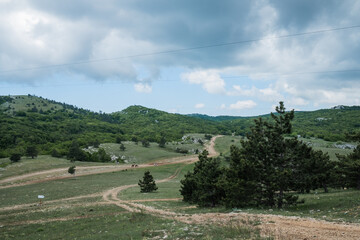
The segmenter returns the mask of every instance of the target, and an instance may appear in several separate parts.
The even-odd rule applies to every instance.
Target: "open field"
[[[240,147],[241,145],[239,140],[243,138],[239,136],[224,136],[222,137],[217,139],[216,141],[215,150],[220,154],[223,156],[230,156],[230,146],[233,145]]]
[[[157,166],[146,164],[141,165],[137,168],[116,169],[117,165],[103,166],[107,168],[114,168],[114,172],[93,172],[88,175],[72,177],[64,179],[50,178],[43,182],[29,184],[0,190],[0,239],[7,239],[185,239],[261,239],[357,239],[360,233],[359,217],[360,213],[360,193],[352,190],[332,190],[327,194],[320,192],[300,195],[305,199],[305,204],[280,210],[274,209],[246,209],[200,208],[181,201],[181,196],[179,192],[180,182],[186,172],[193,168],[193,155],[164,161]],[[140,192],[137,183],[142,176],[145,170],[149,170],[154,177],[158,187],[158,192],[144,194]],[[45,194],[45,199],[42,205],[38,204],[37,194]],[[212,147],[207,148],[214,154]],[[230,138],[225,140],[232,143]]]
[[[61,168],[68,167],[73,165],[80,166],[86,166],[113,165],[110,163],[105,163],[85,162],[81,162],[77,161],[72,163],[68,160],[64,158],[56,158],[46,155],[41,155],[33,159],[26,157],[22,157],[21,161],[15,164],[11,164],[9,158],[0,159],[0,164],[6,165],[6,171],[5,168],[0,169],[0,179],[2,179],[17,175],[19,175],[46,170]]]
[[[131,163],[138,164],[152,162],[164,159],[183,156],[184,154],[179,153],[175,152],[175,148],[179,148],[190,151],[190,153],[194,153],[192,150],[196,149],[201,150],[204,148],[200,144],[190,143],[167,143],[164,148],[160,148],[157,143],[150,143],[150,147],[143,147],[141,143],[136,144],[133,142],[125,141],[121,143],[126,147],[125,151],[120,151],[120,144],[112,143],[101,144],[100,147],[104,149],[108,154],[113,155],[119,157],[124,160],[125,163]]]

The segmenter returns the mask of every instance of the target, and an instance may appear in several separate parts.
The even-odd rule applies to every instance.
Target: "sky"
[[[206,0],[96,0],[65,0],[59,1],[37,0],[0,0],[0,95],[17,95],[32,94],[90,110],[110,113],[122,110],[131,105],[140,105],[169,112],[185,114],[196,113],[212,115],[253,116],[272,112],[279,101],[284,101],[287,109],[308,111],[342,105],[360,105],[360,1],[356,0]]]

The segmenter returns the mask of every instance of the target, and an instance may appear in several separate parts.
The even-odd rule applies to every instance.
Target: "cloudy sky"
[[[269,113],[279,101],[285,101],[285,107],[299,110],[311,110],[341,105],[360,105],[360,0],[258,0],[245,1],[231,0],[173,0],[121,0],[65,0],[59,1],[37,0],[0,0],[0,95],[33,94],[95,111],[115,112],[134,104],[177,113],[202,113],[212,115],[232,115],[245,116]]]

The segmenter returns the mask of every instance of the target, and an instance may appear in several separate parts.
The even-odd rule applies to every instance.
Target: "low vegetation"
[[[329,131],[343,117],[356,115],[358,109],[345,107],[312,113],[286,112],[282,102],[275,113],[252,122],[254,118],[215,118],[203,116],[180,116],[138,106],[131,107],[121,112],[110,114],[96,113],[32,96],[11,97],[1,97],[0,129],[7,129],[0,139],[2,157],[0,161],[0,239],[210,239],[271,239],[284,237],[265,230],[262,224],[270,224],[252,214],[266,214],[315,218],[335,222],[360,223],[359,193],[360,183],[359,169],[360,147],[353,148],[359,141],[358,126],[349,127],[354,121],[345,124],[341,131]],[[214,134],[227,134],[217,139],[215,148],[220,156],[210,158],[204,148]],[[106,168],[112,170],[89,175],[81,175],[82,167]],[[297,119],[305,122],[321,113],[327,116],[315,120],[317,124],[301,129]],[[46,170],[54,170],[54,172],[23,179],[9,178]],[[235,220],[231,217],[243,212],[253,216]],[[12,161],[9,157],[18,153],[19,160]],[[194,154],[198,154],[200,160],[192,164]],[[44,195],[43,203],[39,203],[38,195]],[[76,170],[76,178],[70,177]],[[315,138],[324,133],[322,139]],[[250,123],[240,125],[241,121]]]
[[[247,135],[245,140],[241,140],[241,148],[231,145],[230,163],[228,167],[222,168],[218,159],[214,158],[207,158],[207,153],[205,152],[199,156],[199,161],[195,165],[193,172],[188,172],[181,182],[181,192],[184,201],[202,206],[209,206],[224,205],[231,208],[256,207],[276,207],[281,209],[285,206],[297,205],[304,202],[298,200],[298,194],[321,188],[328,192],[328,186],[346,188],[352,187],[360,190],[360,170],[359,166],[360,152],[360,147],[355,148],[354,152],[346,156],[337,155],[340,161],[336,162],[330,160],[329,156],[320,150],[316,151],[299,139],[284,136],[291,134],[292,127],[291,122],[294,117],[294,111],[286,112],[284,106],[282,102],[276,109],[277,114],[271,114],[272,122],[261,119],[255,120],[255,126],[251,128],[251,133]]]

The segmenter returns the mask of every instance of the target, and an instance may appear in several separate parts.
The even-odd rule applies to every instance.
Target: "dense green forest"
[[[212,117],[198,114],[188,115],[173,114],[140,106],[131,106],[121,111],[109,114],[95,112],[64,103],[57,102],[32,95],[24,95],[20,96],[0,96],[0,157],[8,157],[15,151],[23,153],[28,146],[36,146],[41,154],[50,154],[52,150],[67,151],[75,139],[82,148],[96,143],[117,142],[126,140],[137,141],[145,140],[150,142],[171,141],[180,140],[185,133],[201,133],[229,135],[233,133],[243,136],[250,131],[250,127],[256,117],[236,117],[226,116]],[[310,112],[296,112],[293,124],[294,128],[293,135],[300,135],[304,137],[317,137],[333,141],[345,141],[347,133],[356,131],[360,129],[360,107],[344,107],[333,109],[327,109]],[[271,115],[263,115],[264,120]]]
[[[255,120],[251,130],[241,142],[241,148],[232,145],[230,149],[231,154],[229,165],[223,167],[219,158],[207,158],[208,152],[204,151],[199,156],[199,161],[195,163],[194,170],[187,173],[184,179],[180,181],[181,185],[180,191],[184,201],[202,206],[211,206],[224,205],[231,208],[256,207],[276,207],[281,209],[285,206],[290,206],[305,202],[299,199],[299,194],[323,188],[325,193],[329,192],[329,187],[336,188],[355,188],[360,190],[360,145],[358,145],[350,155],[336,155],[340,161],[331,161],[329,155],[319,150],[315,150],[307,143],[296,137],[287,137],[292,131],[292,121],[295,115],[294,110],[286,111],[282,101],[276,108],[276,114],[271,114],[271,120],[266,120],[259,118]],[[360,141],[359,133],[348,136],[356,141]]]
[[[132,106],[122,111],[111,114],[93,112],[64,103],[60,103],[31,95],[25,96],[6,96],[0,97],[0,157],[6,157],[15,152],[24,152],[29,145],[36,145],[41,154],[50,154],[54,148],[60,151],[67,151],[75,139],[81,147],[93,145],[98,142],[102,143],[111,142],[120,142],[125,140],[140,141],[160,142],[161,140],[172,141],[180,140],[185,133],[197,132],[198,133],[218,133],[223,131],[222,126],[207,120],[201,120],[187,116],[176,114],[171,114],[153,109],[146,108],[141,106]]]
[[[337,106],[330,109],[324,109],[306,112],[300,111],[295,111],[295,117],[293,121],[293,130],[292,135],[296,136],[300,135],[303,137],[311,137],[320,138],[329,141],[347,141],[347,133],[355,132],[360,129],[360,106]],[[202,119],[210,120],[216,122],[221,122],[225,129],[229,129],[239,135],[244,135],[250,131],[250,127],[253,125],[254,119],[258,118],[258,116],[254,117],[245,117],[223,116],[211,117],[211,116],[195,114],[190,115],[191,116]],[[267,121],[270,119],[270,114],[260,116]]]

